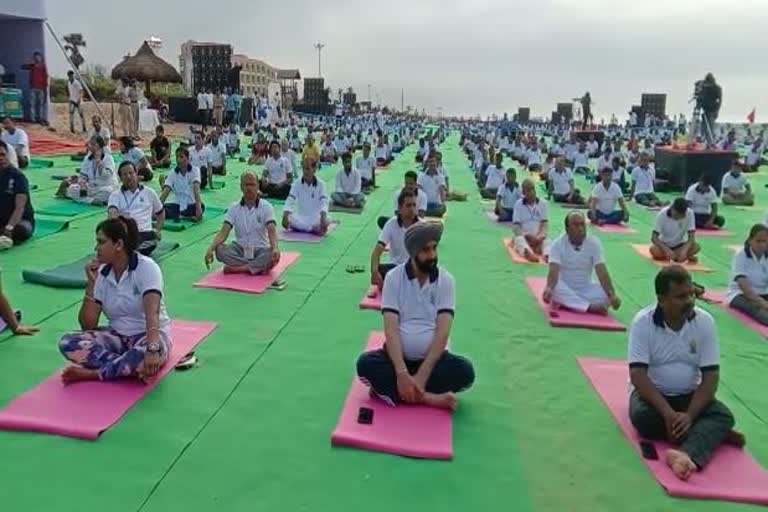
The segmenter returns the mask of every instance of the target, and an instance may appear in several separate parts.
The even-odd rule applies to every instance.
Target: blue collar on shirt
[[[303,176],[300,183],[305,184],[315,187],[318,185],[318,181],[316,177],[313,177],[312,181],[307,181]]]
[[[128,262],[128,271],[135,271],[138,265],[139,261],[138,255],[137,251],[130,254]],[[112,264],[107,264],[102,268],[101,273],[102,276],[107,277],[112,270]]]
[[[658,304],[652,316],[653,323],[660,328],[665,328],[667,324],[666,324],[664,316],[663,311]],[[692,310],[690,315],[686,319],[687,323],[693,321],[696,316],[695,310]]]
[[[531,203],[525,198],[523,198],[523,203],[524,205],[528,205]],[[538,204],[540,201],[538,197],[537,197],[534,202],[534,204]]]
[[[246,202],[244,196],[240,201],[240,206],[246,206]],[[260,198],[257,197],[254,208],[258,208],[260,203]]]
[[[188,164],[186,171],[185,169],[185,173],[187,172],[191,172],[192,168],[192,165],[190,164]],[[181,172],[181,169],[177,166],[175,169],[176,174]]]
[[[139,192],[143,190],[144,189],[143,185],[139,184],[137,188],[137,192]],[[128,190],[123,184],[121,187],[121,191],[124,192],[128,191]]]

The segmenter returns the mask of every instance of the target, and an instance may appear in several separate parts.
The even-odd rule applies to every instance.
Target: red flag
[[[753,106],[753,110],[748,114],[747,119],[750,124],[754,124],[755,122],[755,116],[756,112],[754,107]]]

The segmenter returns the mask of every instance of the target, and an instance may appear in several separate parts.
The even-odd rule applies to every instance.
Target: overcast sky
[[[317,76],[317,54],[312,45],[319,40],[326,44],[322,57],[323,75],[331,89],[354,87],[360,99],[366,99],[371,83],[373,100],[399,107],[401,87],[405,92],[405,104],[449,114],[468,115],[514,112],[521,106],[530,106],[534,116],[548,116],[558,102],[569,101],[589,90],[593,96],[595,117],[625,116],[632,104],[639,104],[641,92],[668,93],[667,114],[692,111],[688,101],[695,81],[711,70],[725,91],[720,119],[740,122],[756,106],[758,122],[768,120],[768,0],[377,0],[284,0],[267,2],[259,0],[230,0],[221,3],[197,0],[132,0],[122,13],[103,0],[48,0],[49,20],[60,35],[80,31],[88,43],[86,59],[112,68],[126,52],[135,52],[146,37],[157,36],[165,42],[160,54],[177,67],[180,44],[189,39],[230,43],[236,51],[280,67],[300,69],[303,76]],[[66,63],[49,40],[50,65],[54,74],[64,75]]]

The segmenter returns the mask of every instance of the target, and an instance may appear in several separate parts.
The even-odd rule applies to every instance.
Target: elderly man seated
[[[513,226],[515,235],[514,248],[518,254],[533,262],[537,262],[548,256],[550,243],[547,237],[548,233],[548,207],[546,201],[537,197],[535,185],[531,179],[525,179],[522,184],[522,198],[517,201],[513,211]]]
[[[79,175],[62,181],[56,195],[60,198],[68,198],[78,202],[97,205],[106,205],[110,195],[117,187],[117,179],[114,159],[110,154],[105,152],[105,142],[99,135],[88,141],[89,153],[82,163]]]
[[[270,203],[259,198],[259,180],[253,172],[247,172],[241,175],[240,184],[243,198],[229,207],[222,226],[205,254],[205,264],[210,266],[215,258],[224,264],[224,273],[240,273],[256,275],[268,272],[278,263],[281,255],[278,246],[274,209]],[[235,242],[225,243],[234,228]]]
[[[579,212],[571,212],[565,216],[565,233],[553,242],[549,255],[549,270],[546,287],[543,293],[544,302],[582,313],[586,312],[603,315],[607,313],[609,306],[615,309],[620,308],[621,302],[614,289],[605,261],[602,246],[598,238],[586,233],[586,218]],[[599,283],[593,282],[593,272],[597,276]]]
[[[723,176],[721,184],[721,200],[724,205],[733,205],[750,206],[754,205],[754,195],[752,191],[751,186],[746,176],[742,171],[742,166],[736,161],[732,166],[730,171]]]

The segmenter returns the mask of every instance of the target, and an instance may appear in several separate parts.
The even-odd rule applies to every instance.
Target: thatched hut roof
[[[145,41],[141,47],[135,55],[124,59],[123,61],[113,68],[111,75],[112,79],[134,79],[138,81],[151,82],[182,83],[182,78],[178,71],[170,64],[158,57]]]

